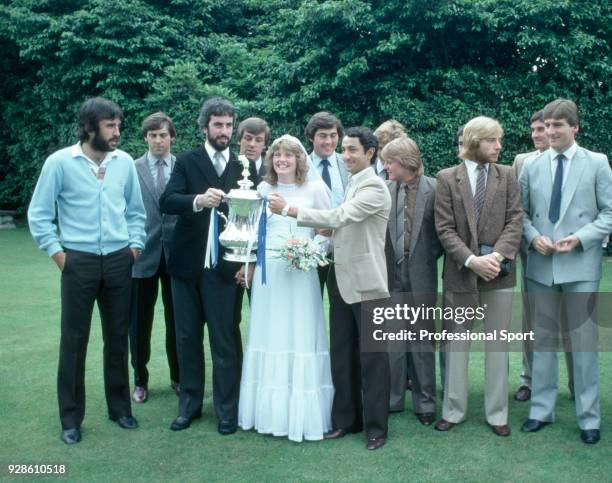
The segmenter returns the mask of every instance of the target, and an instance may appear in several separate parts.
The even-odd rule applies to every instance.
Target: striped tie
[[[479,221],[480,216],[484,202],[485,197],[486,183],[486,172],[484,164],[479,164],[477,168],[478,174],[477,178],[476,189],[474,197],[474,205],[476,216],[476,220]]]

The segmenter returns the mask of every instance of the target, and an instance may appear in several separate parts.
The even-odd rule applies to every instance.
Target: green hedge
[[[420,146],[429,175],[456,162],[455,128],[480,113],[499,118],[505,129],[503,162],[510,162],[516,153],[531,150],[528,123],[530,114],[558,96],[570,97],[578,103],[582,116],[580,143],[590,149],[608,153],[612,144],[609,82],[612,66],[610,59],[611,7],[607,0],[465,0],[428,2],[420,0],[323,0],[319,1],[251,0],[218,1],[212,0],[14,0],[0,5],[0,38],[5,51],[0,63],[0,99],[4,134],[0,149],[0,208],[25,208],[45,157],[58,148],[75,142],[75,115],[81,101],[95,95],[108,96],[120,104],[126,113],[121,148],[136,156],[145,151],[138,130],[142,118],[155,110],[164,110],[175,119],[179,133],[175,153],[202,141],[195,122],[200,102],[211,94],[223,94],[237,103],[240,119],[253,114],[268,119],[275,135],[287,132],[301,136],[310,114],[323,109],[336,113],[346,125],[365,124],[374,127],[391,116],[403,122]]]

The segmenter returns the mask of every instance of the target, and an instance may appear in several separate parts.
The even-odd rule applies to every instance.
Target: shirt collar
[[[314,165],[318,167],[323,159],[325,159],[319,156],[313,151],[310,155]],[[327,158],[331,166],[335,165],[334,164],[334,159],[336,155],[335,151],[331,156]]]
[[[205,149],[211,160],[212,161],[214,156],[217,151],[212,147],[208,141],[206,141],[205,144]],[[229,161],[229,145],[227,148],[220,152],[224,159],[226,163]]]
[[[350,183],[354,184],[358,182],[363,178],[368,176],[367,172],[372,171],[375,175],[373,166],[369,166],[369,167],[359,172],[354,175],[349,175]]]
[[[160,158],[158,158],[149,151],[148,151],[146,156],[150,166],[152,167],[156,167],[158,162]],[[163,159],[167,167],[171,165],[171,155],[169,152]]]
[[[376,166],[376,173],[379,174],[384,170],[384,165],[380,157],[377,157]]]
[[[558,152],[551,147],[550,149],[549,147],[550,155],[550,159],[553,160],[560,154],[563,154],[567,160],[571,160],[575,154],[577,150],[578,145],[574,142],[568,149],[563,152]]]
[[[98,163],[91,159],[83,152],[82,148],[82,144],[80,141],[71,147],[71,154],[73,158],[81,157],[88,161],[88,162],[98,164]],[[113,151],[109,152],[108,151],[105,157],[100,164],[106,163],[112,159],[116,158],[118,155],[116,150]]]
[[[470,172],[475,172],[479,164],[480,163],[474,162],[476,161],[469,160],[465,159],[467,160],[464,160],[466,167]],[[488,168],[489,170],[490,163],[484,163],[485,173],[488,173]]]

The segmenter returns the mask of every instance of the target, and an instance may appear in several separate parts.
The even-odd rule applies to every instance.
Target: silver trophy
[[[223,213],[217,212],[226,222],[226,227],[219,236],[219,243],[228,249],[223,256],[224,260],[243,263],[256,261],[256,256],[259,219],[263,208],[263,199],[257,191],[251,189],[253,182],[249,180],[248,160],[240,156],[243,167],[242,175],[243,179],[238,181],[239,189],[232,189],[223,199],[229,206],[229,214],[227,218]]]

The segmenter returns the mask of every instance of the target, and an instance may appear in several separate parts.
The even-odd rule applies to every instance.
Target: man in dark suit
[[[392,205],[389,220],[389,236],[393,247],[391,259],[386,260],[391,286],[389,291],[407,293],[409,298],[406,302],[416,306],[423,304],[429,307],[436,306],[437,284],[437,260],[442,254],[441,246],[435,229],[434,210],[436,180],[425,176],[419,148],[413,140],[404,135],[386,144],[380,157],[385,160],[385,169],[389,175],[388,187],[391,193]],[[390,352],[391,386],[390,408],[395,411],[404,410],[407,362],[408,359],[411,372],[413,409],[422,425],[431,425],[435,420],[435,345],[430,343],[412,345],[410,352]],[[421,320],[417,322],[419,329],[435,330],[434,320]]]
[[[565,335],[571,342],[576,414],[582,442],[595,445],[600,439],[599,375],[597,344],[598,335],[597,316],[597,296],[602,267],[601,242],[612,229],[612,172],[607,158],[604,154],[591,152],[577,145],[574,139],[580,127],[576,103],[567,99],[558,99],[545,106],[543,116],[550,148],[524,167],[520,180],[524,213],[524,240],[527,247],[527,274],[530,303],[534,306],[533,316],[535,335],[532,374],[532,395],[529,417],[520,430],[524,432],[535,432],[554,421],[557,390],[558,364],[556,341],[559,331],[560,310],[564,305],[569,327]]]
[[[204,145],[179,155],[165,191],[159,200],[162,213],[180,215],[173,233],[168,261],[168,271],[172,278],[179,365],[181,380],[178,416],[171,425],[172,431],[187,429],[192,421],[201,416],[204,385],[203,328],[207,322],[213,362],[213,398],[215,412],[219,420],[218,430],[222,435],[236,432],[240,368],[233,316],[236,290],[235,277],[239,267],[222,259],[224,250],[220,247],[218,264],[214,267],[204,268],[211,208],[217,207],[227,215],[227,205],[220,206],[224,194],[236,187],[243,168],[229,149],[235,118],[235,108],[229,101],[215,97],[204,102],[197,121],[205,137]],[[255,167],[251,162],[250,168],[252,181],[256,179]],[[220,220],[219,232],[225,228]]]
[[[254,163],[257,171],[258,183],[265,176],[266,170],[264,156],[264,152],[270,140],[270,129],[266,121],[260,118],[254,117],[250,117],[240,122],[238,126],[237,135],[238,142],[240,149],[240,155],[246,157],[249,161]],[[237,287],[235,306],[234,309],[234,319],[236,327],[236,333],[237,343],[239,350],[239,360],[242,364],[242,344],[240,328],[243,300],[245,289],[239,283]],[[250,297],[250,289],[248,292]]]
[[[251,117],[240,122],[237,132],[237,138],[240,149],[240,154],[244,156],[250,161],[255,164],[259,180],[265,175],[265,161],[264,159],[265,151],[270,139],[270,129],[267,122],[263,119],[256,117]]]
[[[147,368],[151,352],[151,336],[154,313],[160,282],[161,287],[166,329],[165,347],[170,371],[170,383],[173,390],[179,394],[179,369],[176,348],[176,340],[170,277],[166,270],[170,239],[177,219],[176,215],[163,215],[159,207],[159,198],[164,190],[175,162],[175,157],[169,152],[176,137],[176,132],[172,119],[162,112],[157,112],[144,119],[141,129],[142,135],[148,146],[148,151],[135,162],[147,217],[145,228],[147,236],[144,250],[134,264],[132,271],[132,307],[130,335],[131,360],[134,371],[135,387],[132,398],[135,403],[147,402],[149,374]]]
[[[515,284],[515,268],[513,263],[508,274],[501,274],[501,263],[515,258],[520,245],[522,230],[522,214],[518,184],[512,168],[496,164],[501,150],[502,128],[496,120],[481,115],[466,123],[463,134],[462,164],[438,172],[435,207],[436,227],[440,241],[446,252],[443,277],[446,306],[458,311],[468,307],[485,309],[482,322],[487,333],[499,334],[499,330],[508,329],[511,320],[512,288]],[[485,409],[487,422],[496,436],[508,436],[510,432],[507,422],[508,414],[508,357],[507,342],[498,339],[485,342]],[[436,422],[435,430],[448,431],[467,418],[469,341],[449,339],[442,419]],[[471,322],[457,319],[449,323],[458,338],[466,335],[458,333],[472,328]]]

